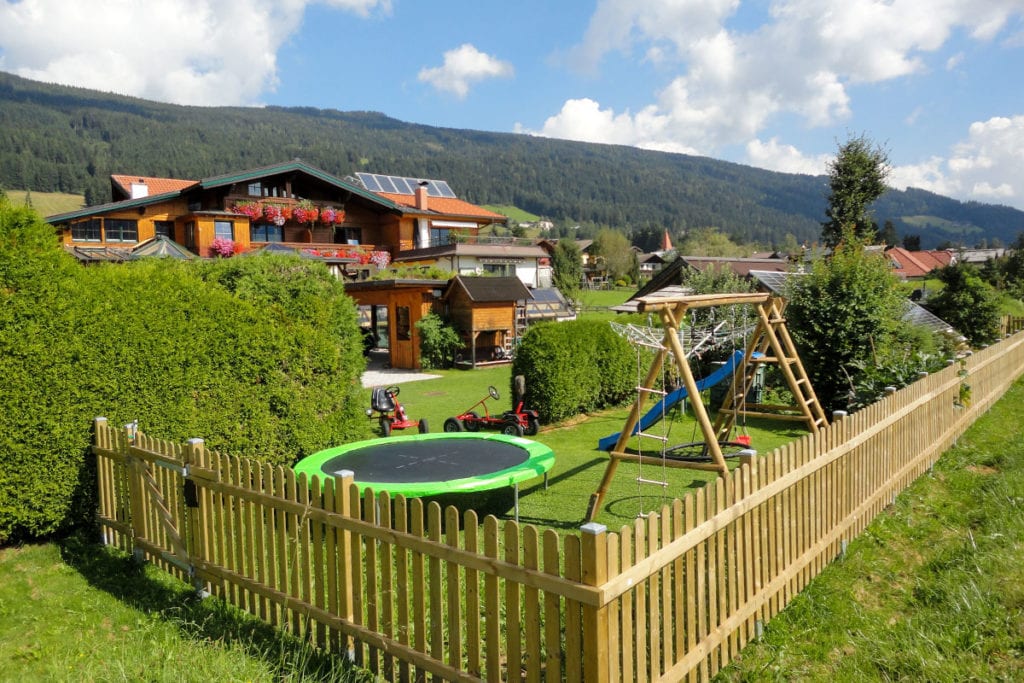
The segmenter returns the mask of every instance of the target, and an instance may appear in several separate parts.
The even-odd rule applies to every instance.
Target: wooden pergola
[[[648,396],[657,392],[654,388],[669,353],[673,356],[695,417],[702,430],[710,462],[696,462],[663,458],[664,466],[717,471],[723,477],[729,472],[719,442],[728,437],[738,415],[803,422],[809,431],[816,434],[828,424],[824,411],[816,396],[787,329],[783,315],[784,304],[782,299],[770,293],[726,293],[682,296],[645,296],[638,299],[638,312],[658,312],[664,329],[663,340],[637,393],[637,397],[615,445],[609,454],[609,460],[599,488],[590,498],[585,520],[593,521],[615,474],[619,462],[624,460],[639,462],[642,456],[626,451],[626,445],[633,436]],[[754,305],[758,315],[757,325],[746,346],[743,359],[733,374],[731,386],[713,424],[701,399],[697,382],[689,366],[679,335],[680,324],[689,310],[730,305]],[[793,405],[746,404],[745,396],[758,366],[767,363],[777,364],[794,398]]]

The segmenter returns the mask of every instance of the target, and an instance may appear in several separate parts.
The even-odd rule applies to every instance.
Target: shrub
[[[596,321],[569,321],[558,323],[544,323],[531,326],[521,340],[513,363],[512,376],[523,375],[526,387],[525,401],[528,408],[537,410],[544,422],[558,421],[577,414],[620,403],[631,395],[636,383],[635,354],[628,341],[614,333],[607,323]]]
[[[847,408],[853,389],[866,367],[877,364],[879,358],[885,358],[900,326],[905,304],[887,259],[883,255],[868,253],[852,234],[848,233],[847,240],[837,246],[830,258],[816,261],[806,276],[792,278],[787,310],[788,328],[796,344],[818,398],[827,412]]]
[[[936,275],[944,284],[943,289],[928,300],[927,306],[930,310],[965,336],[973,346],[978,346],[992,343],[999,337],[1000,327],[1000,304],[998,295],[992,287],[984,281],[976,268],[969,263],[958,263],[941,268]]]
[[[419,332],[420,344],[420,361],[423,369],[444,368],[449,367],[456,351],[462,347],[463,343],[461,338],[457,331],[440,317],[434,313],[430,313],[416,322],[416,327]]]
[[[364,367],[354,305],[323,266],[295,258],[254,256],[210,263],[151,260],[83,269],[57,245],[51,225],[0,205],[0,384],[0,463],[0,543],[49,534],[90,518],[96,495],[89,451],[91,418],[104,415],[116,426],[138,419],[144,432],[177,441],[200,436],[214,449],[275,464],[286,464],[312,452],[362,433],[359,375]]]

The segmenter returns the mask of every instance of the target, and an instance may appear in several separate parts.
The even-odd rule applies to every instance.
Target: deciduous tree
[[[930,310],[965,336],[972,345],[981,345],[993,342],[998,338],[1000,305],[998,293],[987,283],[983,280],[978,270],[971,264],[961,262],[944,267],[935,274],[944,284],[943,290],[929,298],[927,306]]]

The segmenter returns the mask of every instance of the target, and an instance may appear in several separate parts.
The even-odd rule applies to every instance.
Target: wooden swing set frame
[[[652,295],[638,298],[638,312],[658,312],[662,322],[664,336],[616,443],[611,451],[604,475],[597,491],[591,495],[585,521],[593,522],[621,461],[641,462],[641,454],[625,452],[626,446],[633,435],[648,395],[652,392],[669,352],[673,355],[679,374],[683,381],[693,413],[702,430],[710,462],[696,462],[662,457],[662,464],[669,467],[711,470],[724,477],[729,471],[719,443],[727,439],[739,414],[762,418],[803,422],[809,431],[815,434],[828,425],[824,411],[816,396],[787,329],[783,315],[784,301],[771,293],[727,293],[668,297]],[[731,385],[713,424],[703,403],[679,336],[680,324],[689,310],[730,305],[754,305],[758,315],[758,322],[746,345],[743,359],[733,374]],[[776,363],[794,399],[793,405],[747,404],[746,393],[758,365]]]

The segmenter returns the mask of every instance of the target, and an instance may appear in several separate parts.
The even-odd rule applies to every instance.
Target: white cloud
[[[663,60],[668,57],[668,49],[673,47],[676,53],[686,53],[690,44],[718,31],[725,19],[734,13],[739,5],[739,0],[646,0],[640,3],[633,0],[604,0],[599,2],[582,41],[570,53],[570,61],[577,69],[587,72],[596,70],[605,53],[617,51],[627,53],[635,43],[651,42],[653,50],[646,51],[649,58]]]
[[[979,0],[971,4],[956,0],[777,0],[768,7],[769,20],[756,28],[737,28],[739,0],[601,0],[579,44],[570,51],[571,63],[583,70],[597,70],[607,54],[618,52],[630,57],[634,52],[677,72],[636,114],[605,108],[595,97],[570,100],[537,131],[519,130],[542,135],[663,149],[682,148],[712,155],[726,145],[744,145],[760,136],[777,117],[793,114],[810,127],[832,126],[850,120],[856,111],[849,87],[908,77],[926,71],[925,57],[943,47],[954,32],[962,30],[978,40],[991,40],[1007,25],[1010,18],[1024,13],[1020,0]]]
[[[1024,209],[1024,184],[1020,170],[1024,164],[1024,115],[1009,117],[994,117],[986,121],[976,122],[969,127],[967,138],[956,145],[948,159],[934,157],[921,164],[895,167],[889,181],[898,188],[916,187],[965,200],[1000,203]]]
[[[450,92],[462,99],[469,93],[470,84],[491,78],[510,77],[515,73],[512,65],[480,51],[471,44],[464,44],[459,47],[444,53],[444,63],[441,67],[423,68],[418,75],[418,79],[434,86],[437,90]]]
[[[277,50],[300,28],[305,9],[313,0],[163,0],[145,3],[131,0],[109,0],[105,2],[68,2],[64,0],[22,0],[16,3],[0,2],[0,68],[34,80],[66,84],[181,104],[206,105],[241,105],[258,103],[261,94],[277,85]],[[321,0],[326,4],[364,17],[375,10],[390,12],[391,0]]]
[[[825,175],[828,171],[828,163],[832,160],[832,155],[807,156],[791,145],[780,144],[777,138],[773,137],[766,142],[756,139],[749,142],[746,146],[747,158],[752,165],[770,170],[787,173],[814,175]]]
[[[589,98],[566,101],[560,113],[545,120],[543,131],[544,136],[591,142],[628,145],[660,151],[695,154],[696,150],[684,143],[667,140],[662,132],[669,121],[657,115],[654,107],[649,107],[633,116],[628,112],[616,115],[611,109],[601,109],[598,103]],[[517,123],[516,133],[532,133]]]

